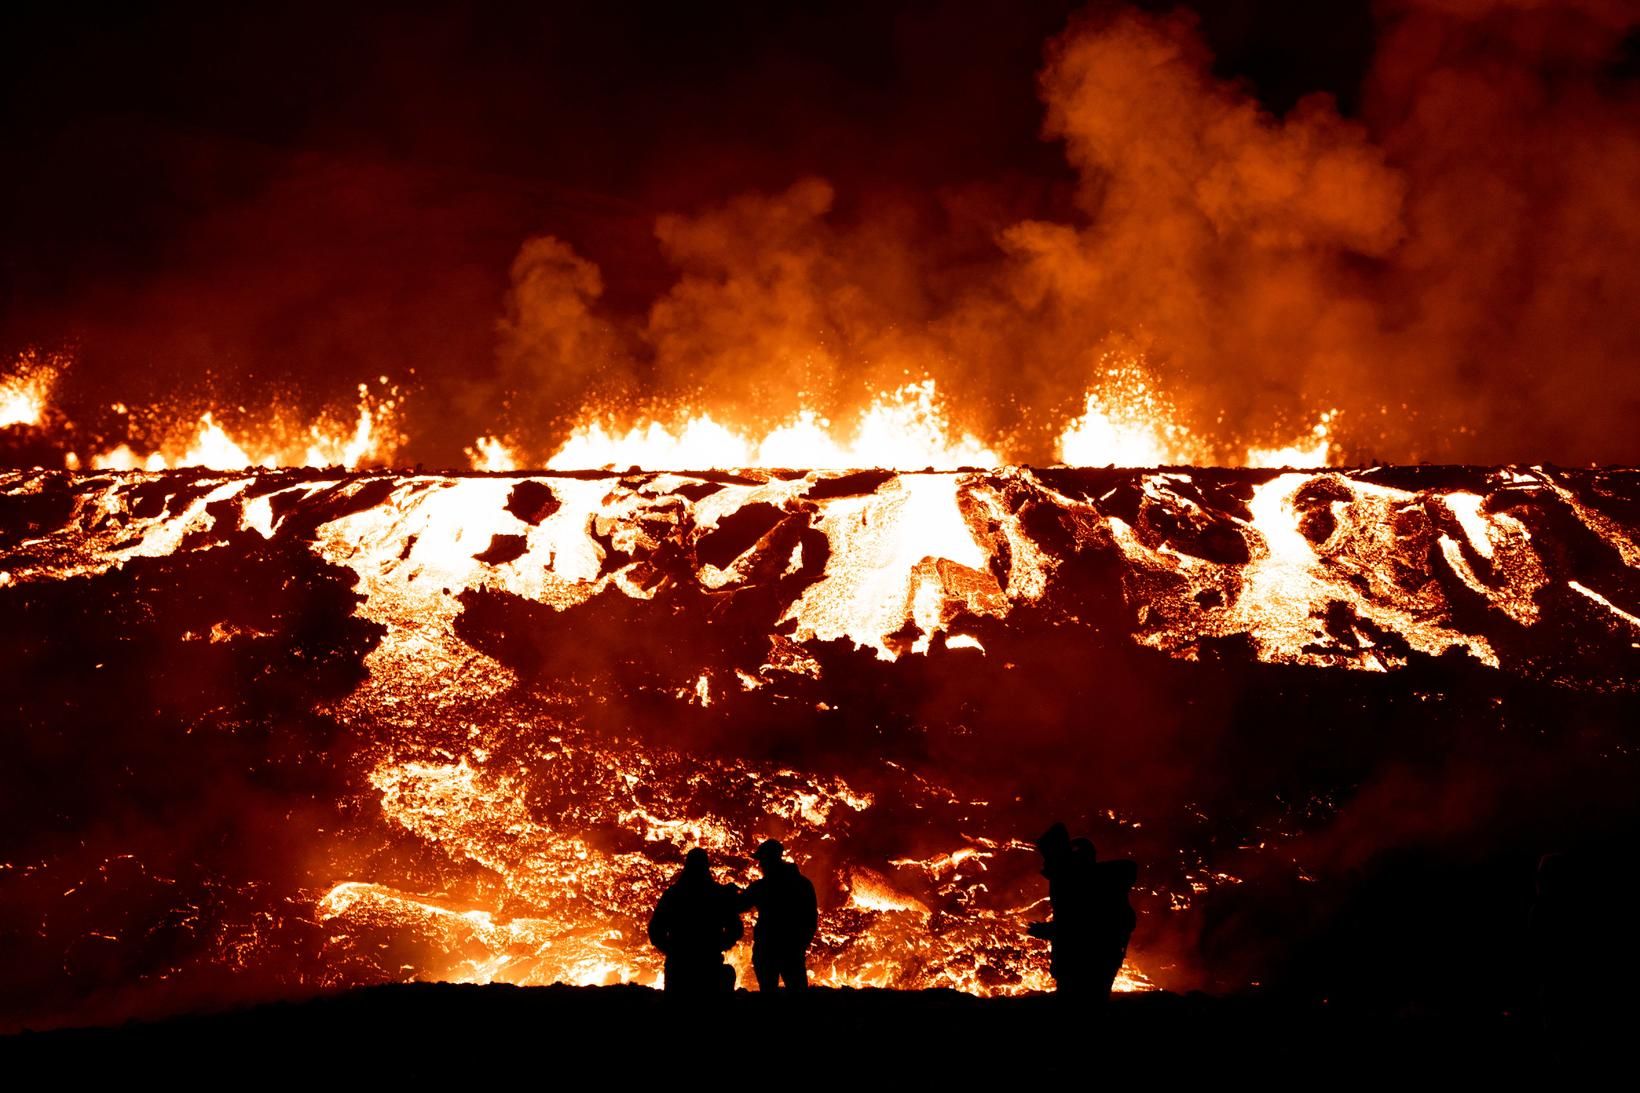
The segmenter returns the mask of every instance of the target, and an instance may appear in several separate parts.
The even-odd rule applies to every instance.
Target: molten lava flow
[[[808,588],[785,616],[797,624],[797,640],[848,638],[859,645],[874,648],[880,658],[891,659],[905,651],[925,653],[933,636],[947,630],[955,610],[1002,616],[1010,607],[1005,592],[989,569],[989,554],[978,542],[957,497],[959,481],[948,474],[901,476],[870,495],[837,499],[819,521],[834,549],[823,578]],[[917,637],[908,644],[895,636],[911,625]]]
[[[753,846],[778,836],[820,884],[823,916],[811,963],[818,983],[1014,993],[1049,988],[1045,946],[1023,933],[1045,910],[1035,851],[1020,838],[1046,817],[1120,794],[1130,771],[1188,766],[1209,710],[1332,679],[1356,702],[1373,681],[1459,679],[1458,693],[1543,678],[1557,697],[1632,687],[1640,588],[1627,513],[1640,488],[1626,472],[1417,469],[1397,472],[1139,471],[1010,468],[967,472],[406,475],[307,471],[14,473],[0,477],[0,606],[13,605],[16,656],[52,641],[51,619],[72,620],[54,664],[83,648],[90,681],[125,666],[144,689],[133,718],[190,680],[205,692],[187,715],[159,708],[142,732],[183,725],[183,750],[268,745],[246,763],[296,762],[303,801],[322,783],[321,818],[296,831],[290,805],[257,802],[272,844],[292,846],[296,873],[270,879],[257,853],[191,882],[162,846],[92,835],[85,851],[52,847],[0,877],[0,896],[44,924],[83,922],[155,962],[156,983],[219,967],[292,967],[304,985],[427,979],[527,983],[655,982],[660,969],[642,925],[687,845],[710,848],[725,879],[749,881]],[[1336,808],[1320,793],[1295,805],[1282,767],[1269,813],[1222,828],[1196,797],[1215,781],[1195,775],[1170,799],[1166,781],[1081,821],[1101,846],[1142,860],[1141,927],[1121,986],[1192,985],[1195,928],[1226,899],[1326,873],[1310,837]],[[197,952],[122,927],[148,889],[199,938]],[[1224,811],[1248,807],[1245,784],[1271,757],[1225,780]],[[74,695],[100,693],[76,678],[72,693],[45,692],[36,714],[49,722]],[[1232,668],[1277,685],[1210,694]],[[206,785],[266,782],[237,767],[205,770]],[[332,688],[293,708],[290,690],[320,675]],[[254,910],[255,929],[219,910],[226,893]],[[1300,719],[1286,745],[1301,753],[1321,727]],[[165,687],[146,681],[175,661]]]

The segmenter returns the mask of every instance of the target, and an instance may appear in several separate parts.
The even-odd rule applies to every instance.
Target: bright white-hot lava
[[[807,409],[778,425],[764,430],[732,424],[709,411],[681,410],[668,420],[647,419],[620,425],[611,417],[586,419],[574,426],[568,439],[545,461],[551,470],[755,468],[944,470],[997,468],[1008,462],[1008,444],[985,440],[955,428],[932,380],[908,385],[874,399],[845,427]],[[1256,467],[1327,466],[1335,457],[1327,413],[1307,435],[1278,448],[1248,447],[1242,455],[1225,457],[1180,422],[1175,408],[1132,368],[1116,368],[1084,397],[1082,412],[1059,430],[1054,449],[1059,462],[1071,466],[1247,465]],[[466,451],[474,470],[509,471],[529,465],[516,447],[486,435]]]
[[[1108,368],[1104,382],[1086,394],[1082,414],[1069,423],[1059,437],[1057,447],[1059,461],[1070,466],[1115,466],[1152,467],[1203,462],[1202,446],[1176,419],[1174,408],[1135,367],[1118,365]]]
[[[0,375],[0,428],[17,426],[36,427],[44,422],[59,368],[58,364],[33,351],[28,351],[18,356],[7,375]]]
[[[809,410],[761,434],[720,423],[709,413],[689,413],[670,425],[649,419],[623,428],[611,422],[594,420],[576,426],[567,441],[546,461],[548,469],[684,469],[773,467],[828,469],[865,468],[918,469],[991,468],[1003,462],[997,453],[972,435],[954,431],[931,379],[878,397],[860,414],[849,431],[836,431],[828,420]]]
[[[877,395],[856,411],[832,415],[805,408],[772,425],[747,423],[717,408],[684,405],[647,416],[613,411],[587,412],[550,449],[533,447],[512,432],[483,433],[464,447],[465,459],[472,470],[496,474],[542,466],[550,470],[860,469],[919,470],[993,469],[1021,459],[1024,453],[1014,438],[982,435],[958,424],[959,405],[927,378]],[[67,469],[164,471],[192,467],[226,470],[295,467],[355,469],[391,465],[413,441],[403,430],[403,395],[381,376],[381,394],[362,384],[352,412],[330,410],[311,420],[276,404],[259,414],[245,408],[109,407],[128,439],[97,442],[63,433],[59,458]],[[1106,368],[1083,396],[1080,412],[1068,420],[1030,426],[1054,438],[1052,452],[1058,463],[1074,466],[1244,465],[1257,467],[1326,466],[1336,459],[1330,411],[1308,433],[1283,446],[1236,449],[1191,430],[1139,361],[1106,359]],[[0,427],[33,430],[35,439],[48,441],[65,420],[50,400],[68,362],[30,352],[0,382]]]
[[[323,967],[335,983],[411,978],[520,983],[656,982],[660,966],[641,925],[676,864],[662,850],[698,844],[724,859],[723,877],[745,883],[751,846],[773,835],[831,883],[812,964],[818,983],[1011,993],[1051,988],[1043,946],[1023,936],[1025,923],[1044,914],[1031,850],[972,785],[884,762],[842,769],[695,751],[675,728],[689,718],[738,718],[767,699],[779,719],[827,709],[869,726],[875,699],[851,697],[852,680],[866,671],[1012,672],[1020,652],[1075,642],[1086,632],[1179,662],[1231,654],[1264,664],[1391,674],[1439,659],[1487,675],[1556,669],[1524,664],[1520,643],[1576,610],[1600,620],[1590,639],[1630,648],[1640,616],[1620,550],[1607,570],[1579,570],[1561,545],[1580,535],[1610,543],[1596,472],[1472,471],[1419,486],[1417,473],[1012,470],[897,474],[414,475],[289,472],[14,474],[0,477],[7,498],[59,492],[63,526],[0,556],[7,588],[205,564],[243,550],[281,550],[349,571],[341,613],[379,636],[360,656],[360,678],[325,709],[364,750],[345,833],[296,904],[324,925]],[[1237,877],[1223,869],[1189,869],[1189,886],[1155,890],[1152,916],[1180,912]],[[865,839],[897,811],[921,817],[952,810],[912,846]],[[503,643],[556,632],[546,681]],[[738,639],[717,650],[715,630],[738,600],[763,603]],[[661,679],[649,684],[633,650],[652,635],[663,638]],[[1138,947],[1120,985],[1144,987],[1151,954]],[[211,650],[262,638],[201,625]],[[959,727],[932,722],[928,740],[963,748]],[[587,677],[555,663],[591,651]],[[1034,618],[1047,643],[1014,644]],[[664,668],[695,653],[700,662],[674,678]]]
[[[288,424],[277,418],[271,424],[230,433],[211,410],[204,412],[190,430],[182,430],[157,450],[141,453],[125,443],[105,452],[93,453],[87,461],[92,469],[159,471],[187,467],[233,470],[254,467],[340,467],[348,469],[388,463],[405,440],[398,428],[398,405],[396,397],[376,398],[361,384],[356,417],[350,422],[327,419],[302,426]]]
[[[1271,448],[1249,447],[1242,465],[1254,468],[1317,468],[1331,465],[1333,452],[1331,432],[1332,412],[1324,413],[1312,429],[1308,440],[1297,440],[1284,446]]]

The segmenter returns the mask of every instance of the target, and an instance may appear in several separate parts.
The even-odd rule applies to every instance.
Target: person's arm
[[[762,897],[762,891],[765,881],[760,879],[750,883],[744,890],[740,890],[736,899],[736,905],[738,912],[744,912],[756,908]]]

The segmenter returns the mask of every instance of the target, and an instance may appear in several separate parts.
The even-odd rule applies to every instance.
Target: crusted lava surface
[[[0,695],[10,728],[0,775],[0,1019],[6,1027],[106,1021],[334,987],[429,979],[527,984],[655,983],[643,921],[688,846],[707,846],[728,878],[745,881],[756,842],[778,836],[818,884],[824,914],[811,965],[820,984],[1018,994],[1049,987],[1044,951],[1022,929],[1046,911],[1030,838],[1056,818],[1140,864],[1139,922],[1123,986],[1281,991],[1295,997],[1506,1007],[1520,995],[1505,953],[1518,945],[1537,855],[1552,848],[1626,844],[1640,831],[1634,727],[1640,724],[1640,474],[1629,470],[1417,467],[1315,472],[1016,468],[954,473],[407,474],[276,471],[0,475]]]

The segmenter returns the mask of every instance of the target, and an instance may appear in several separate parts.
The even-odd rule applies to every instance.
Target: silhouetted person
[[[766,840],[754,853],[763,875],[741,894],[741,909],[757,908],[758,915],[753,934],[752,963],[760,991],[776,990],[783,983],[787,990],[801,990],[807,987],[806,951],[816,933],[818,917],[815,888],[794,863],[784,860],[784,849],[778,841]]]
[[[1632,863],[1605,847],[1546,854],[1538,861],[1536,891],[1529,922],[1536,1003],[1543,1028],[1557,1040],[1599,1039],[1609,1036],[1621,1025],[1632,1025],[1636,974],[1632,889],[1625,893],[1626,874]]]
[[[1136,919],[1127,896],[1136,879],[1137,867],[1131,860],[1099,862],[1093,845],[1088,839],[1072,840],[1063,824],[1056,823],[1036,841],[1043,858],[1043,875],[1048,879],[1052,921],[1031,923],[1030,935],[1050,940],[1052,947],[1051,968],[1058,992],[1097,1001],[1106,999],[1123,962]]]
[[[1137,879],[1137,864],[1129,859],[1098,861],[1094,844],[1086,838],[1077,838],[1072,842],[1072,853],[1077,869],[1091,875],[1091,903],[1093,923],[1092,990],[1101,998],[1107,998],[1124,962],[1129,942],[1136,923],[1136,916],[1128,896]]]
[[[1531,939],[1534,984],[1540,1020],[1546,1029],[1555,1030],[1560,1026],[1568,976],[1574,969],[1568,967],[1565,950],[1570,929],[1575,928],[1574,900],[1567,883],[1568,862],[1563,854],[1546,854],[1540,860],[1537,867],[1535,898],[1531,908],[1529,924]]]
[[[1041,873],[1048,881],[1051,921],[1030,923],[1030,935],[1049,940],[1051,945],[1051,968],[1058,990],[1076,992],[1089,981],[1088,958],[1091,953],[1091,879],[1078,873],[1068,831],[1062,823],[1055,823],[1035,841],[1043,860]]]
[[[723,960],[723,955],[744,933],[736,901],[736,888],[714,881],[705,849],[689,850],[682,870],[658,902],[647,929],[651,943],[665,955],[665,991],[684,994],[701,994],[734,990],[734,972]]]

